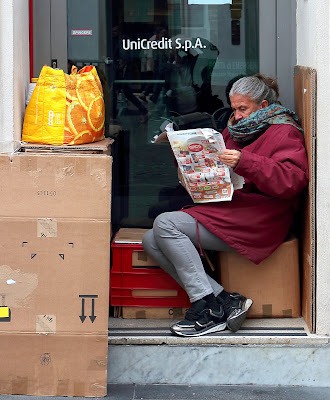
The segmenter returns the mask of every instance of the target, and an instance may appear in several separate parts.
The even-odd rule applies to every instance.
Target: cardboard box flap
[[[121,228],[116,235],[114,239],[114,243],[127,244],[141,244],[142,242],[142,238],[145,232],[146,232],[150,229],[146,229],[126,228]]]
[[[295,110],[298,115],[301,125],[304,131],[305,143],[308,158],[310,175],[310,179],[308,187],[305,193],[303,205],[304,204],[302,234],[302,314],[311,332],[315,334],[316,326],[316,279],[315,275],[316,269],[316,169],[316,70],[308,67],[296,66],[294,72],[295,98]]]
[[[59,146],[43,144],[23,142],[21,142],[21,146],[22,150],[52,151],[55,152],[84,152],[88,151],[93,152],[97,151],[100,152],[108,152],[111,146],[115,139],[106,138],[106,139],[96,142],[78,145],[61,145]]]

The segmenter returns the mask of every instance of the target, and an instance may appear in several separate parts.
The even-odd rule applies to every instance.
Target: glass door
[[[226,94],[227,85],[240,76],[257,72],[259,68],[258,49],[258,0],[219,5],[212,1],[196,1],[203,4],[189,4],[195,2],[186,0],[125,0],[120,2],[111,0],[106,3],[107,45],[111,63],[106,69],[110,93],[109,123],[123,127],[125,140],[125,152],[118,157],[126,171],[126,181],[117,183],[125,186],[113,204],[125,204],[126,210],[117,221],[117,210],[113,210],[113,221],[122,226],[151,226],[153,219],[159,212],[181,207],[187,199],[183,199],[178,181],[176,168],[169,145],[157,145],[152,143],[153,137],[160,132],[160,128],[166,120],[174,120],[179,128],[212,126],[222,130],[225,125],[225,118],[221,121],[223,115],[228,116],[229,105]]]
[[[182,198],[176,168],[169,144],[152,144],[155,135],[159,134],[166,121],[174,121],[177,128],[212,126],[221,131],[226,124],[230,111],[227,96],[231,83],[240,76],[261,72],[279,75],[291,67],[289,57],[282,57],[280,65],[277,60],[281,50],[277,47],[279,22],[283,25],[287,14],[294,14],[293,0],[285,3],[279,19],[276,1],[260,2],[256,0],[93,0],[34,0],[34,76],[38,76],[41,66],[46,64],[61,68],[69,73],[72,65],[83,66],[91,63],[97,67],[103,86],[106,108],[106,135],[115,138],[112,150],[113,164],[112,220],[114,232],[120,227],[150,227],[157,213],[183,205],[188,199]],[[284,91],[292,92],[290,88],[283,87]]]

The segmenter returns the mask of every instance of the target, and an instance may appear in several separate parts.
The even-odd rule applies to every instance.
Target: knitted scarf
[[[246,118],[234,124],[235,122],[234,117],[231,117],[227,126],[230,134],[233,140],[241,143],[258,138],[271,124],[288,124],[293,126],[303,132],[302,128],[298,125],[298,117],[295,112],[285,108],[279,104],[272,104],[267,107],[252,113]]]

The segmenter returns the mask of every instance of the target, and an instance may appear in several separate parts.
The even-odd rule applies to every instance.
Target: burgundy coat
[[[222,132],[227,149],[241,150],[241,158],[234,171],[245,178],[245,183],[242,189],[234,191],[232,201],[228,202],[211,203],[201,204],[182,210],[191,215],[210,231],[238,252],[245,256],[256,264],[258,264],[272,253],[284,240],[289,231],[299,200],[299,195],[308,183],[308,166],[303,134],[297,129],[290,125],[271,125],[259,138],[247,145],[237,143],[231,139],[227,128]]]

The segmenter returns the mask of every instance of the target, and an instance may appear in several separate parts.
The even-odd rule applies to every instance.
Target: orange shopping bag
[[[78,71],[74,65],[70,75],[66,74],[61,70],[44,66],[38,79],[37,83],[25,112],[22,137],[23,141],[27,142],[57,145],[73,145],[93,142],[104,139],[104,133],[105,111],[102,86],[95,67],[87,66]]]

